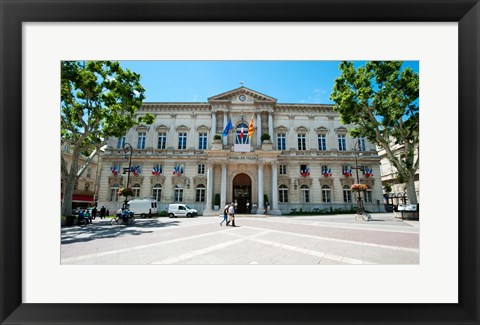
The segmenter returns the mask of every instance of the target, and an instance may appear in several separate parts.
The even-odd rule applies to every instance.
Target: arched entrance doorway
[[[243,173],[235,176],[233,180],[233,197],[232,201],[235,203],[235,207],[236,213],[250,213],[251,209],[251,188],[252,188],[251,184],[251,180],[249,176]]]

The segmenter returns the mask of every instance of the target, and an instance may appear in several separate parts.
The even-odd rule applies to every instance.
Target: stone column
[[[206,206],[204,210],[204,215],[212,215],[213,213],[212,205],[213,193],[213,163],[211,162],[207,162],[207,187],[206,202]]]
[[[226,203],[227,182],[227,162],[225,161],[221,163],[222,170],[221,173],[221,196],[220,209],[222,209],[225,207]]]
[[[223,130],[226,126],[228,121],[227,118],[227,112],[225,109],[223,112]],[[223,145],[227,145],[228,143],[228,136],[222,136],[222,139]]]
[[[167,137],[167,141],[166,148],[171,148],[176,149],[178,146],[178,142],[177,144],[178,138],[178,136],[176,136],[176,130],[175,126],[176,122],[176,113],[171,113],[172,124],[170,125],[169,130]]]
[[[259,110],[257,113],[257,145],[260,147],[262,143],[261,136],[262,132],[261,119],[261,113]],[[262,207],[263,209],[263,206]]]
[[[264,205],[264,174],[263,176],[264,168],[264,162],[259,160],[258,165],[258,201],[257,214],[262,214],[265,212]]]
[[[277,215],[281,215],[281,213],[279,209],[278,208],[278,164],[275,160],[271,163],[272,169],[272,196],[271,209],[268,214]]]
[[[273,135],[273,124],[272,113],[270,110],[268,113],[268,127],[270,138],[271,141],[274,142]]]
[[[288,150],[297,150],[298,148],[297,137],[295,129],[294,118],[295,120],[295,116],[294,114],[290,114],[288,115],[289,121],[289,146]]]
[[[212,132],[212,136],[211,140],[213,143],[213,138],[216,133],[216,111],[212,111],[212,115],[211,119],[212,127],[211,126]]]

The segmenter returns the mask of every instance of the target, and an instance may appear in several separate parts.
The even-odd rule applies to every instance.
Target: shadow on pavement
[[[107,238],[115,238],[127,235],[140,235],[154,232],[155,229],[178,226],[179,221],[159,221],[156,219],[136,219],[135,224],[126,226],[124,225],[110,225],[110,219],[107,220],[93,221],[93,223],[85,226],[76,226],[61,227],[61,244],[68,244],[82,242],[87,242],[93,240]]]

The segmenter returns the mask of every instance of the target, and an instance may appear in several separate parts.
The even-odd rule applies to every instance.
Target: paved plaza
[[[219,226],[222,217],[173,218],[164,217],[149,219],[137,219],[135,225],[128,226],[108,224],[110,219],[95,219],[92,225],[61,227],[61,263],[65,265],[79,264],[90,265],[135,265],[156,264],[237,265],[257,264],[263,265],[358,264],[419,264],[419,221],[396,219],[392,213],[372,214],[372,221],[355,220],[355,215],[299,216],[236,215],[236,227]]]

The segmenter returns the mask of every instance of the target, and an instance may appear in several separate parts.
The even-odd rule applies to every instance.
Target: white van
[[[155,215],[157,215],[157,201],[153,199],[149,199],[148,198],[144,199],[134,199],[129,201],[128,204],[128,209],[136,215],[138,215],[142,218],[144,218],[148,216],[150,218]]]
[[[180,216],[193,217],[197,216],[199,212],[195,209],[193,209],[184,204],[170,204],[168,207],[168,216],[171,218]]]

